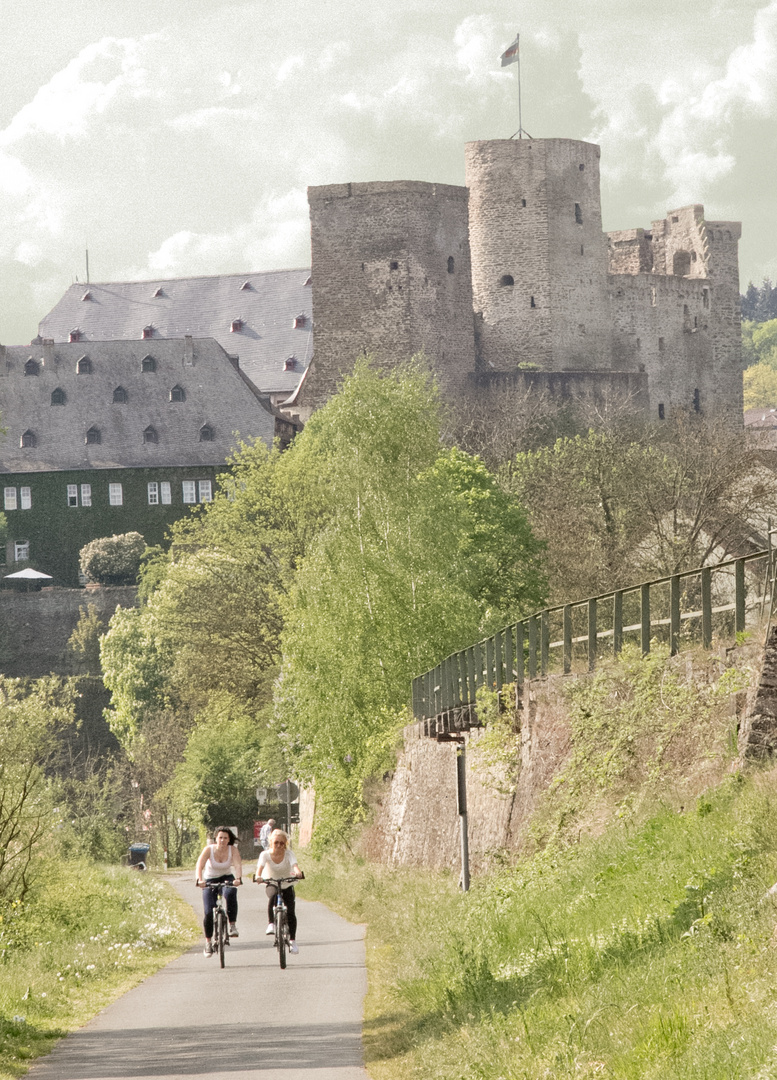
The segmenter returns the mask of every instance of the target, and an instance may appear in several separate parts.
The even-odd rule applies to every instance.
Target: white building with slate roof
[[[257,438],[270,445],[280,426],[289,425],[214,339],[186,336],[177,339],[91,340],[0,348],[0,414],[6,434],[0,435],[0,481],[8,540],[0,549],[0,558],[12,571],[29,564],[54,576],[55,584],[77,584],[79,548],[94,538],[130,531],[140,531],[149,545],[161,543],[169,526],[195,504],[212,500],[216,477],[239,441]]]
[[[276,405],[295,393],[310,362],[313,347],[311,281],[309,268],[258,273],[106,283],[73,284],[39,325],[39,338],[57,343],[117,340],[154,342],[160,338],[213,337],[227,353],[238,358],[240,366],[252,383]]]

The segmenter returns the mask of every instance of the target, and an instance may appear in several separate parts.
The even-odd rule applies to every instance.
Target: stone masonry
[[[674,411],[695,411],[741,425],[742,411],[738,261],[739,222],[706,222],[702,205],[683,206],[645,228],[602,233],[598,145],[569,139],[475,141],[466,146],[466,187],[403,181],[310,187],[314,340],[314,361],[293,402],[303,420],[330,396],[360,354],[368,353],[380,364],[391,365],[423,350],[438,375],[443,392],[452,398],[488,385],[493,374],[514,376],[527,368],[548,373],[575,373],[579,393],[600,396],[610,372],[612,393],[619,396],[629,379],[646,378],[633,403],[654,420],[668,419]],[[515,380],[498,383],[507,392]]]

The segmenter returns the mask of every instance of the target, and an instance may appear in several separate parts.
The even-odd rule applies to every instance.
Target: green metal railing
[[[412,709],[416,720],[425,722],[429,736],[461,730],[478,725],[474,707],[478,689],[484,685],[494,689],[551,674],[595,669],[597,659],[605,653],[616,656],[628,640],[639,642],[643,655],[648,653],[656,637],[668,644],[671,654],[677,654],[683,643],[698,642],[711,649],[715,630],[731,637],[745,630],[749,614],[760,620],[774,593],[775,555],[770,527],[768,548],[739,558],[619,589],[590,598],[542,610],[452,655],[412,681]],[[748,595],[757,597],[748,609]]]

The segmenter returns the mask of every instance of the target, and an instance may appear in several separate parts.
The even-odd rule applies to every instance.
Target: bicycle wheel
[[[286,940],[287,936],[286,927],[286,918],[285,911],[281,909],[275,911],[275,931],[276,943],[279,954],[279,962],[281,970],[286,968]]]
[[[225,965],[225,945],[227,933],[226,918],[222,910],[216,910],[216,928],[215,932],[220,965],[222,969]]]

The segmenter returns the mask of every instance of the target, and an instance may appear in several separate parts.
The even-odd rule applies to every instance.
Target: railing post
[[[433,715],[436,717],[440,714],[441,710],[441,665],[437,665],[434,670],[434,711]]]
[[[462,690],[460,678],[460,653],[454,653],[451,657],[451,679],[453,692],[452,707],[457,708],[461,706],[462,702]]]
[[[563,670],[564,674],[570,673],[572,665],[572,624],[571,605],[565,605],[563,609]]]
[[[515,631],[515,669],[516,683],[518,687],[522,687],[524,682],[525,663],[524,656],[524,623],[521,622],[516,624]]]
[[[482,686],[484,681],[483,668],[483,662],[482,647],[480,641],[473,646],[474,656],[475,670],[476,690]]]
[[[421,709],[421,695],[420,684],[421,680],[417,677],[412,680],[412,712],[414,719],[418,719],[420,717]]]
[[[589,671],[593,671],[596,665],[597,645],[597,602],[596,597],[588,600],[588,667]]]
[[[505,680],[508,685],[515,681],[514,669],[513,628],[509,626],[504,632],[504,661]]]
[[[489,637],[486,641],[486,685],[489,690],[493,690],[495,683],[494,645],[494,639]]]
[[[549,663],[550,629],[549,610],[546,609],[541,612],[540,635],[540,649],[541,653],[540,664],[540,674],[545,677],[548,673]]]
[[[529,622],[528,633],[529,644],[528,649],[528,676],[530,680],[536,679],[537,669],[538,629],[537,619],[536,616],[531,616],[528,621]]]
[[[701,570],[702,615],[702,635],[703,647],[707,649],[711,648],[712,644],[712,601],[711,578],[711,569],[707,567]]]
[[[501,631],[494,634],[494,655],[495,679],[496,689],[500,691],[503,684],[503,636]]]
[[[679,639],[681,627],[680,594],[680,579],[679,575],[673,575],[670,580],[670,655],[676,655],[679,651]]]
[[[613,651],[616,658],[622,650],[623,642],[623,594],[622,590],[616,590],[613,595]]]
[[[641,597],[640,609],[641,615],[641,650],[643,655],[647,655],[650,651],[650,631],[651,627],[650,608],[650,588],[649,584],[644,584],[640,587]]]
[[[745,630],[746,608],[745,559],[738,559],[735,564],[735,633],[743,633]]]
[[[475,660],[475,651],[474,646],[470,646],[466,651],[468,698],[468,704],[474,706],[476,703],[477,684]]]

